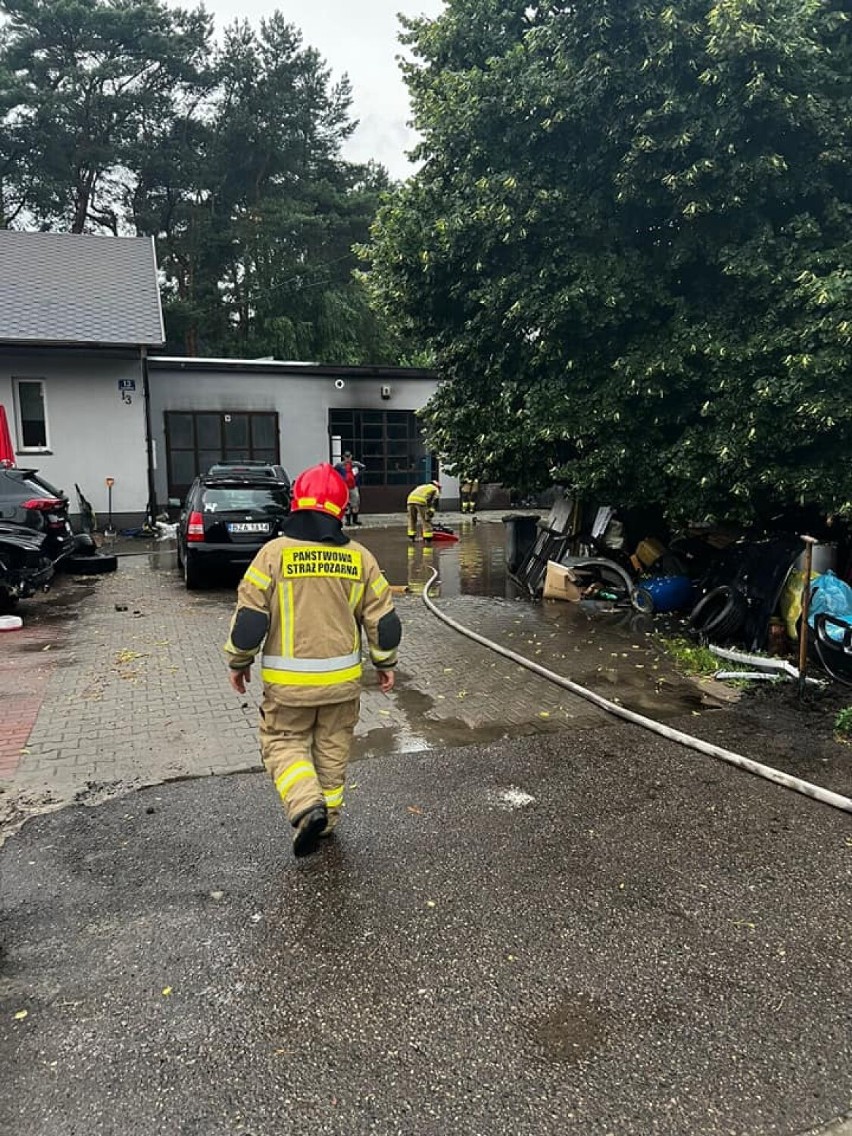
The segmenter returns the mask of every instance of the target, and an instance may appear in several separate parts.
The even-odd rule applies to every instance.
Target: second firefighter
[[[434,480],[429,483],[418,486],[410,492],[407,499],[408,521],[408,529],[407,533],[409,540],[414,541],[417,537],[419,528],[424,541],[431,541],[433,537],[432,519],[440,497],[441,485],[438,481]]]

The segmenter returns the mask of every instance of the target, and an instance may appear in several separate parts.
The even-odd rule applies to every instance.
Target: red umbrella
[[[15,467],[15,454],[6,413],[4,406],[0,403],[0,467]]]

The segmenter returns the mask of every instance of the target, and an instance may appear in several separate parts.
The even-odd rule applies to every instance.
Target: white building
[[[6,408],[18,466],[34,468],[73,499],[76,482],[101,514],[107,510],[106,478],[114,478],[116,511],[143,514],[148,498],[148,467],[145,412],[146,356],[148,349],[162,346],[164,339],[154,245],[150,238],[118,238],[60,233],[34,233],[0,230],[0,403]]]
[[[151,239],[1,230],[0,235],[0,402],[7,411],[18,465],[32,467],[73,499],[77,484],[101,516],[107,512],[107,478],[113,481],[112,511],[118,524],[132,524],[180,499],[195,475],[218,461],[260,459],[283,464],[292,475],[317,461],[335,459],[347,448],[366,465],[362,503],[365,512],[399,511],[411,486],[440,474],[437,462],[425,450],[416,414],[438,387],[435,372],[395,367],[340,367],[321,364],[176,358],[152,355],[164,342],[155,252]],[[457,481],[444,477],[444,502],[451,506],[458,497]]]

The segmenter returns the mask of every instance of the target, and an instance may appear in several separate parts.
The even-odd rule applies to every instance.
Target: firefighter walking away
[[[237,604],[225,650],[229,657],[231,687],[242,695],[260,649],[263,698],[259,738],[263,762],[278,791],[294,833],[294,854],[300,857],[314,852],[321,837],[331,835],[340,818],[352,740],[360,709],[362,628],[383,693],[392,691],[401,629],[388,583],[369,549],[349,539],[341,524],[350,497],[347,485],[331,465],[324,463],[302,472],[294,483],[290,517],[284,522],[282,536],[265,544],[247,570],[238,588]]]

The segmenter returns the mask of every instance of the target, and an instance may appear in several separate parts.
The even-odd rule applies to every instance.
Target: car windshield
[[[204,513],[215,513],[237,511],[261,512],[272,515],[287,514],[289,505],[288,496],[285,489],[274,486],[265,487],[261,486],[241,485],[209,487],[205,488],[202,495],[202,508]]]

